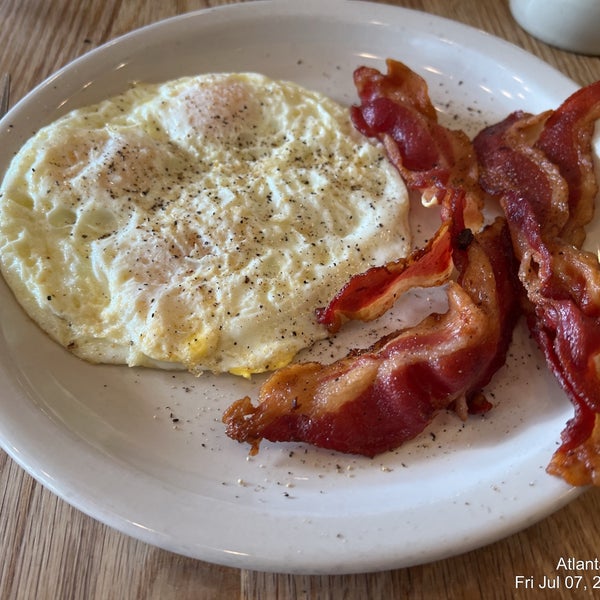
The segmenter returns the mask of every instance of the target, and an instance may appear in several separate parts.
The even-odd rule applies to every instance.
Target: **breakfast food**
[[[154,85],[137,85],[120,97],[72,113],[37,133],[15,158],[0,189],[0,240],[2,272],[24,308],[49,334],[74,353],[91,361],[227,372],[243,376],[274,369],[260,389],[257,405],[248,396],[233,403],[222,416],[229,436],[258,450],[261,440],[300,441],[335,450],[372,456],[395,448],[422,432],[440,410],[453,410],[462,418],[491,409],[483,391],[505,360],[517,320],[524,314],[532,335],[576,410],[547,469],[573,485],[600,484],[600,267],[597,255],[581,250],[599,189],[591,150],[594,125],[600,118],[600,82],[576,93],[556,109],[535,116],[517,112],[470,140],[463,132],[440,126],[424,80],[403,64],[390,60],[386,74],[363,66],[354,72],[361,105],[346,109],[316,93],[256,74],[213,74]],[[303,362],[289,364],[299,350],[336,331],[348,320],[370,321],[382,315],[409,288],[445,286],[449,308],[330,364]],[[442,224],[429,242],[408,255],[407,187],[429,207],[438,206]],[[496,201],[504,216],[485,221],[483,206]]]
[[[482,224],[483,193],[477,181],[477,163],[471,144],[463,133],[440,127],[432,105],[428,101],[425,81],[401,63],[389,61],[386,76],[373,69],[361,68],[354,73],[362,105],[354,110],[354,121],[364,134],[380,138],[398,169],[406,174],[407,185],[441,206],[442,223],[434,239],[423,249],[418,249],[406,260],[400,260],[353,277],[319,315],[322,322],[335,332],[346,318],[371,320],[381,315],[406,288],[415,285],[430,287],[445,283],[449,308],[445,314],[432,314],[413,327],[390,333],[374,346],[327,365],[315,362],[292,364],[274,374],[262,385],[256,407],[247,396],[231,405],[223,417],[230,437],[250,444],[255,454],[263,437],[272,441],[306,441],[325,448],[371,456],[393,449],[422,432],[440,410],[452,408],[464,418],[470,412],[480,412],[490,407],[481,392],[504,361],[519,312],[513,253],[505,221],[500,218],[479,232],[469,229]]]
[[[425,82],[402,64],[388,60],[388,74],[362,67],[354,73],[362,105],[354,108],[354,122],[365,135],[378,136],[410,187],[423,192],[426,202],[441,204],[442,224],[434,241],[407,258],[353,277],[319,314],[322,322],[335,331],[347,319],[372,319],[384,312],[408,286],[440,283],[449,260],[458,268],[458,279],[448,284],[449,311],[442,315],[432,314],[416,327],[390,334],[373,347],[329,365],[310,363],[290,366],[273,375],[262,387],[256,407],[247,397],[234,403],[223,416],[230,437],[250,443],[255,453],[262,439],[305,441],[321,446],[370,456],[395,447],[420,433],[440,409],[453,408],[464,414],[489,408],[479,392],[503,363],[513,327],[520,313],[525,315],[530,332],[544,354],[549,367],[574,405],[575,413],[562,432],[562,441],[546,470],[573,485],[600,485],[600,256],[582,250],[586,226],[592,219],[598,188],[593,146],[596,123],[600,118],[600,81],[575,93],[556,109],[535,116],[518,112],[479,133],[472,143],[438,126],[428,101]],[[505,216],[477,232],[479,197],[499,202]]]
[[[544,354],[549,367],[574,405],[575,413],[562,433],[562,443],[552,457],[548,470],[575,485],[600,484],[600,268],[598,255],[581,249],[585,238],[585,227],[592,219],[598,188],[593,160],[592,143],[596,123],[600,117],[600,81],[576,92],[555,110],[536,115],[514,113],[501,122],[482,131],[474,141],[482,169],[482,183],[488,192],[498,198],[507,217],[516,256],[520,263],[519,276],[526,298],[524,309],[531,334]]]
[[[72,112],[37,132],[14,158],[0,189],[0,252],[2,272],[19,302],[39,325],[63,346],[88,361],[231,373],[244,376],[286,365],[300,349],[327,335],[313,313],[353,274],[408,252],[407,189],[380,147],[359,135],[352,126],[347,108],[292,83],[272,80],[256,73],[200,75],[160,84],[138,84],[118,97]]]

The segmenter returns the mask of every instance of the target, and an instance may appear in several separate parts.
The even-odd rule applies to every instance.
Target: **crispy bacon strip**
[[[547,470],[574,485],[600,484],[600,268],[597,257],[579,249],[584,237],[584,227],[592,217],[597,187],[593,169],[590,143],[595,122],[600,116],[600,82],[577,92],[554,112],[535,117],[518,113],[510,116],[504,121],[481,132],[474,143],[482,168],[481,184],[489,193],[497,196],[506,214],[516,255],[520,263],[519,276],[527,295],[528,322],[531,332],[545,355],[548,364],[574,405],[575,413],[562,433],[562,444],[552,458]],[[537,141],[535,133],[542,122],[542,128]]]
[[[291,365],[276,372],[262,386],[257,407],[246,397],[232,404],[223,416],[229,437],[251,444],[254,454],[263,438],[273,441],[305,441],[325,448],[371,456],[397,447],[420,433],[440,410],[452,407],[465,416],[469,403],[474,410],[487,409],[480,392],[503,362],[518,314],[517,299],[513,280],[514,258],[505,222],[501,219],[474,236],[464,223],[480,222],[478,188],[472,177],[477,172],[473,151],[462,136],[456,136],[432,123],[436,116],[418,77],[398,63],[388,62],[390,77],[381,78],[379,72],[358,70],[357,80],[370,128],[377,122],[390,156],[398,158],[400,171],[408,176],[414,173],[430,140],[436,141],[435,156],[429,157],[422,172],[408,178],[408,185],[431,191],[442,205],[442,226],[428,248],[405,261],[374,270],[350,282],[331,312],[322,314],[323,320],[336,329],[342,317],[372,318],[388,307],[396,296],[410,284],[445,281],[450,275],[449,262],[457,268],[458,279],[447,284],[449,308],[445,314],[431,314],[414,327],[392,333],[367,350],[351,352],[346,358],[326,366],[316,362]],[[418,89],[410,110],[414,119],[405,121],[404,86],[417,85]],[[414,145],[401,141],[420,137],[422,141]],[[461,188],[459,173],[471,179]],[[381,121],[377,115],[382,106],[388,116]],[[398,115],[391,115],[389,101],[397,107]],[[406,136],[399,133],[406,122]],[[377,101],[383,95],[384,105]]]
[[[566,100],[548,119],[544,126],[536,145],[550,161],[557,165],[568,186],[569,219],[559,236],[580,248],[585,238],[584,227],[590,222],[593,216],[596,196],[598,187],[595,175],[592,155],[590,151],[591,141],[600,105],[599,96],[600,82],[581,89]]]
[[[317,309],[317,321],[327,326],[329,332],[337,332],[345,319],[370,321],[385,313],[403,293],[415,287],[432,287],[440,285],[447,281],[453,269],[450,224],[445,222],[439,229],[434,237],[422,248],[418,248],[408,257],[380,266],[373,267],[365,272],[352,277],[348,282],[336,295],[326,308]]]
[[[453,216],[447,210],[447,195],[459,190],[466,192],[465,220],[466,226],[474,230],[480,230],[482,223],[481,211],[483,200],[478,180],[478,168],[471,141],[463,131],[445,128],[438,123],[436,110],[431,102],[425,80],[401,62],[388,59],[386,74],[369,67],[359,67],[354,74],[354,81],[362,104],[351,108],[351,115],[356,128],[368,137],[376,137],[383,143],[392,163],[396,166],[410,189],[420,191],[426,204],[439,203],[442,207],[442,219],[447,220]]]
[[[479,184],[476,158],[470,141],[464,132],[445,128],[438,124],[436,111],[430,100],[425,80],[401,62],[388,60],[385,75],[374,68],[362,67],[355,70],[354,81],[362,104],[351,108],[351,115],[356,128],[368,137],[376,137],[384,144],[390,160],[398,169],[410,190],[420,192],[429,204],[437,203],[441,205],[442,225],[435,236],[425,247],[416,249],[408,258],[373,268],[352,278],[336,295],[327,307],[317,310],[317,319],[332,332],[336,332],[346,319],[373,320],[388,310],[399,296],[407,290],[417,286],[430,287],[442,284],[449,277],[452,266],[448,224],[459,209],[467,227],[477,231],[481,228],[483,199]],[[460,196],[462,208],[456,209],[456,198]]]

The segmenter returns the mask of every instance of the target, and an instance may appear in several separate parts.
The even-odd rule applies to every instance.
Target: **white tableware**
[[[220,418],[227,404],[247,393],[255,396],[260,379],[248,381],[226,376],[204,376],[86,364],[54,345],[24,314],[2,282],[0,289],[0,438],[3,448],[36,479],[80,510],[132,536],[182,554],[235,567],[303,573],[337,573],[376,570],[416,564],[458,554],[516,532],[564,505],[579,493],[544,471],[572,409],[521,325],[506,365],[488,389],[495,408],[486,416],[463,421],[443,413],[422,436],[397,451],[370,459],[327,452],[299,444],[263,444],[257,457],[247,458],[248,448],[227,438]],[[556,106],[577,87],[574,83],[544,63],[512,45],[461,24],[419,12],[379,4],[339,0],[277,1],[254,2],[190,13],[135,31],[83,56],[45,81],[12,109],[0,123],[0,173],[31,132],[73,108],[119,93],[134,80],[159,81],[206,71],[260,71],[272,77],[291,79],[349,104],[356,100],[351,71],[362,63],[383,69],[386,56],[401,60],[426,77],[442,121],[474,131],[518,108],[536,112]],[[332,346],[322,343],[313,354],[325,359],[352,346],[369,344],[385,330],[416,316],[420,307],[430,302],[429,294],[416,292],[403,301],[380,324],[345,329]]]

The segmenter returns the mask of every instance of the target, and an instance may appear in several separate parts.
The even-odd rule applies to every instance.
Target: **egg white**
[[[405,186],[378,146],[354,131],[347,109],[318,93],[254,73],[201,75],[159,84],[138,84],[118,97],[74,111],[36,133],[13,160],[0,188],[0,256],[2,273],[25,310],[54,340],[88,361],[232,373],[245,376],[286,365],[299,350],[326,336],[326,330],[315,322],[315,309],[327,303],[352,274],[407,253],[410,241],[407,214],[408,199]]]

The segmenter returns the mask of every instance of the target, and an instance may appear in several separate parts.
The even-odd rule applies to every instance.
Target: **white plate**
[[[245,393],[255,394],[256,384],[225,376],[194,378],[188,375],[85,364],[51,343],[25,316],[2,283],[0,305],[0,436],[3,448],[34,477],[78,509],[130,535],[175,552],[226,565],[262,570],[311,573],[338,573],[393,568],[444,558],[489,543],[523,528],[565,504],[578,493],[544,471],[572,409],[544,365],[524,329],[520,327],[506,366],[489,389],[497,406],[488,416],[461,422],[451,415],[441,415],[424,435],[399,450],[372,460],[326,452],[297,444],[263,444],[259,456],[247,460],[247,448],[226,438],[220,419],[224,406]],[[290,2],[278,0],[234,5],[187,14],[135,31],[80,58],[35,89],[0,122],[0,173],[5,169],[13,153],[33,131],[68,110],[120,92],[133,80],[160,81],[204,71],[259,71],[273,77],[291,79],[347,103],[356,101],[350,74],[361,63],[381,67],[386,56],[400,59],[425,76],[443,120],[469,126],[470,133],[520,107],[534,112],[555,106],[576,88],[575,84],[532,56],[500,40],[457,23],[413,11],[373,3],[312,0]],[[350,327],[337,345],[370,343],[371,339]],[[396,308],[396,317],[410,315],[423,299],[410,297]]]

